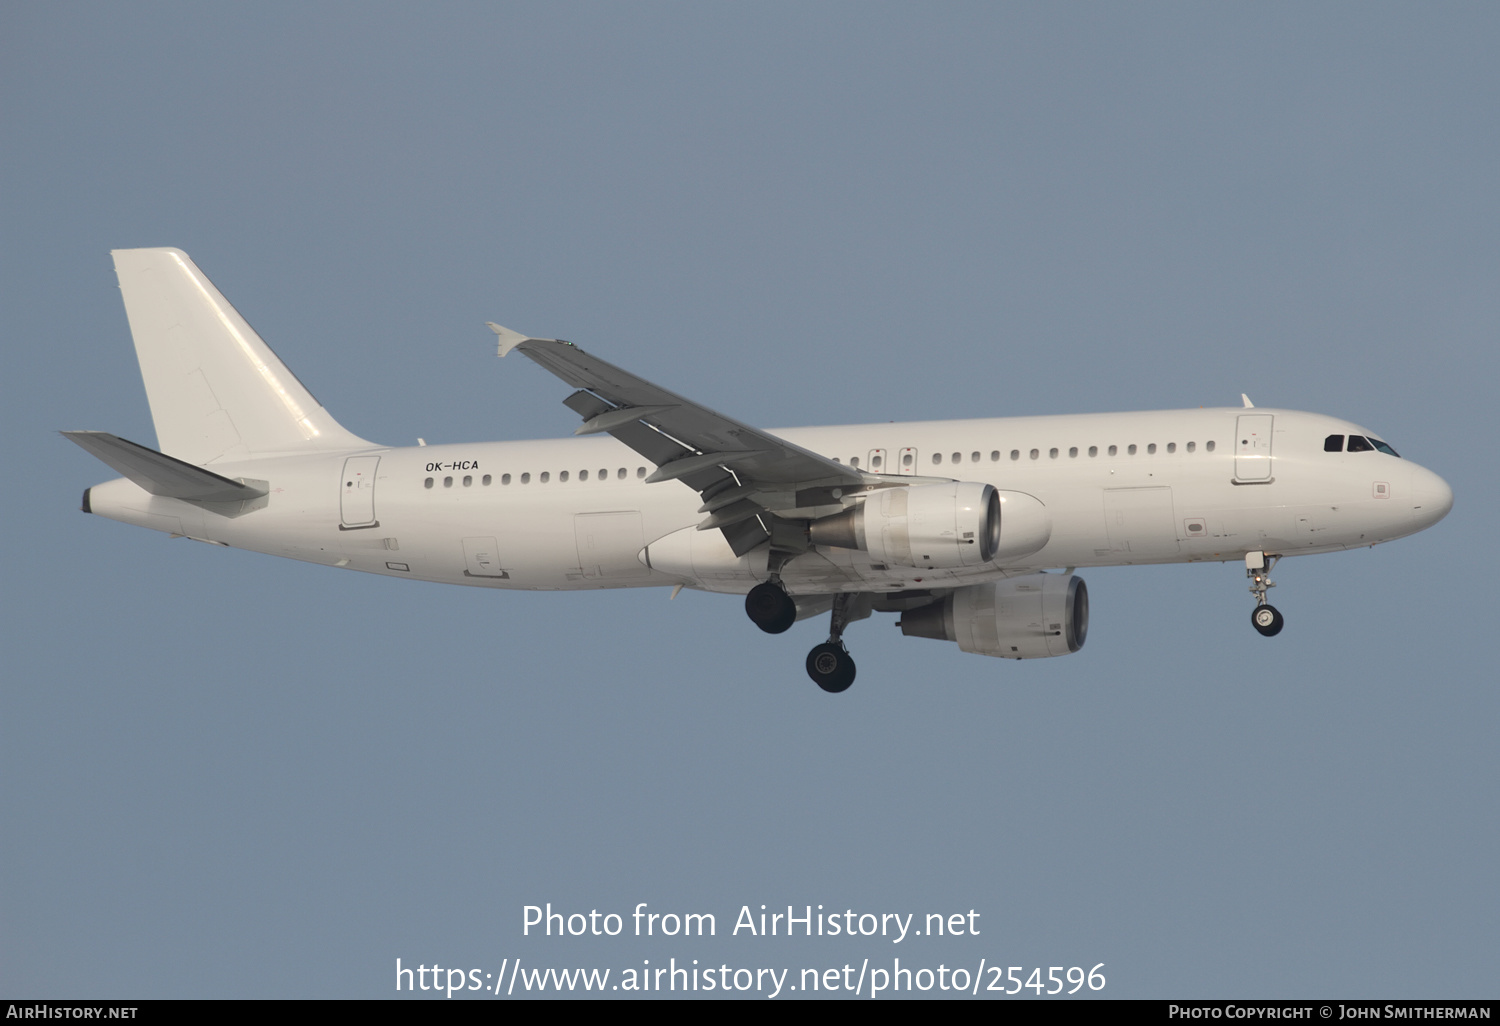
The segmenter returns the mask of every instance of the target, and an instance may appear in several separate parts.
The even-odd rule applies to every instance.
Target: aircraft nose
[[[1431,526],[1445,517],[1452,508],[1453,492],[1447,482],[1438,475],[1419,466],[1414,466],[1411,483],[1412,515],[1421,530]]]

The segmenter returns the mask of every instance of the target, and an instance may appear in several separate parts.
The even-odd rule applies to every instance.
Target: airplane
[[[1278,559],[1380,544],[1431,527],[1450,511],[1449,485],[1361,426],[1332,416],[1252,406],[1166,411],[979,419],[760,430],[657,386],[562,340],[530,337],[490,322],[500,356],[517,351],[565,382],[580,438],[390,447],[360,439],[337,423],[183,251],[171,247],[112,252],[155,428],[156,450],[98,430],[61,432],[123,476],[85,490],[82,511],[189,539],[393,577],[517,591],[671,587],[745,596],[746,615],[763,631],[781,634],[800,619],[830,613],[829,638],[808,652],[806,672],[827,693],[847,690],[856,674],[843,632],[874,613],[898,613],[902,635],[953,642],[964,652],[1017,660],[1078,652],[1087,638],[1090,602],[1078,567],[1242,560],[1255,604],[1251,624],[1268,638],[1282,631],[1284,616],[1266,601]]]

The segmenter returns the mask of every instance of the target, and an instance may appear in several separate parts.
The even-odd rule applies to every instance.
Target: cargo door
[[[508,573],[501,568],[496,540],[492,537],[468,537],[462,539],[466,567],[464,576],[475,577],[508,578]]]
[[[579,564],[586,579],[625,579],[649,576],[651,572],[639,559],[639,553],[645,545],[641,517],[639,511],[622,511],[581,514],[575,514],[575,535]]]
[[[1166,487],[1104,489],[1104,513],[1111,554],[1128,562],[1145,562],[1178,555],[1179,550],[1171,487]]]

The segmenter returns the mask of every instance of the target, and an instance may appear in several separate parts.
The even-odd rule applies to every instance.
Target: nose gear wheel
[[[1284,625],[1284,618],[1278,610],[1266,602],[1266,596],[1269,589],[1276,586],[1269,576],[1271,570],[1281,557],[1277,555],[1259,554],[1262,566],[1254,567],[1249,565],[1256,554],[1247,554],[1247,565],[1246,574],[1251,582],[1249,590],[1256,600],[1257,604],[1251,615],[1252,626],[1263,636],[1271,637],[1280,633]]]
[[[1280,632],[1284,625],[1284,619],[1281,613],[1273,606],[1262,604],[1256,607],[1252,614],[1252,624],[1259,633],[1268,637],[1274,636]]]

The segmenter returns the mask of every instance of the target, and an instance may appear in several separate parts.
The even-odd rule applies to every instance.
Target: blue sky
[[[1486,511],[1497,507],[1490,438],[1500,312],[1496,12],[1491,5],[271,4],[10,4],[0,15],[0,257],[7,535],[0,726],[0,991],[37,996],[385,997],[402,964],[637,966],[670,958],[801,969],[896,957],[913,964],[1106,965],[1107,996],[1489,996],[1496,994],[1496,704],[1488,631],[1496,562]],[[344,425],[387,444],[568,435],[565,387],[525,361],[496,362],[485,320],[565,339],[729,414],[765,426],[1237,404],[1317,410],[1363,423],[1454,485],[1455,511],[1433,531],[1377,549],[1282,563],[1275,598],[1289,625],[1274,642],[1252,632],[1242,570],[1234,565],[1089,570],[1094,617],[1086,649],[1066,659],[1005,663],[900,634],[881,616],[850,629],[860,680],[838,701],[816,692],[800,665],[823,620],[772,638],[753,629],[734,600],[690,593],[506,594],[396,582],[182,542],[77,513],[78,494],[111,474],[53,432],[84,427],[154,441],[107,251],[156,244],[184,248]],[[909,943],[725,936],[742,904],[885,912],[982,912],[980,936]],[[700,941],[522,937],[523,905],[714,913],[721,935]]]

